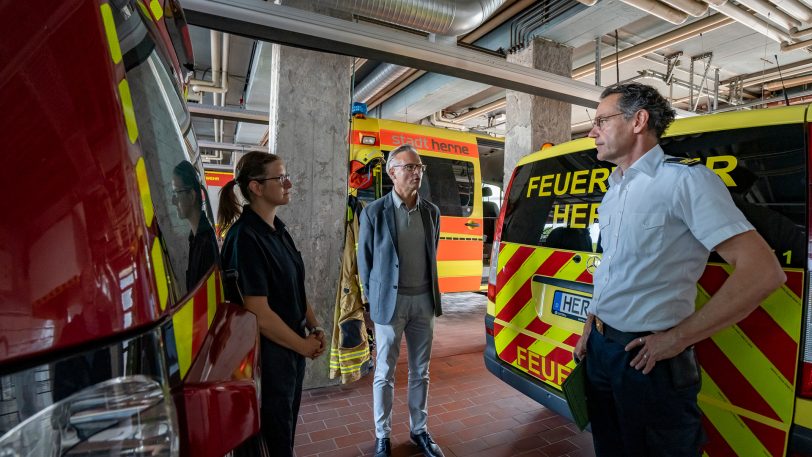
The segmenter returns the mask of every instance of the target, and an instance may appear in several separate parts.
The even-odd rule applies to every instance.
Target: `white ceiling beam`
[[[183,4],[187,21],[191,24],[270,42],[325,52],[373,59],[470,80],[588,107],[597,107],[602,88],[565,77],[507,62],[504,59],[451,44],[430,42],[426,37],[362,22],[353,22],[266,2],[246,0],[185,0]]]

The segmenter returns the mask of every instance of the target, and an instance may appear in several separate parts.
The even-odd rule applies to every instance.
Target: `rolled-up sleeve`
[[[684,221],[694,236],[710,251],[714,250],[718,245],[734,236],[754,229],[743,214],[735,205],[724,183],[714,172],[703,166],[695,166],[685,168],[683,179],[679,180],[676,193],[676,207],[680,209]]]

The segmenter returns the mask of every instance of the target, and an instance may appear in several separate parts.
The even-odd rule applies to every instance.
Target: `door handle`
[[[465,224],[465,225],[469,227],[479,227],[480,225],[479,223],[472,221],[470,221]]]

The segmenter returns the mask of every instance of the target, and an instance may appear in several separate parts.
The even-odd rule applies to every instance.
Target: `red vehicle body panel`
[[[236,305],[222,302],[219,272],[211,273],[179,303],[160,309],[152,256],[157,227],[147,227],[134,165],[143,157],[139,142],[130,143],[118,85],[126,76],[123,62],[114,63],[100,8],[106,0],[33,0],[26,2],[0,2],[0,102],[0,121],[7,128],[0,140],[5,166],[0,183],[0,336],[0,364],[3,374],[25,371],[36,365],[48,366],[90,349],[136,338],[140,334],[160,329],[166,353],[154,355],[176,373],[169,384],[180,425],[181,455],[222,456],[259,431],[258,364],[259,333],[254,315]],[[186,29],[176,0],[157,1],[173,13],[150,25],[159,38],[156,44],[181,85],[182,67],[177,57],[180,48],[185,61],[192,57],[187,34],[179,48],[167,40],[178,37],[161,20],[173,20],[172,27]],[[192,366],[177,375],[178,342],[188,334],[172,329],[177,322],[189,323],[190,341],[182,341]],[[177,316],[190,299],[195,310],[202,305],[203,313],[185,321]]]
[[[0,358],[3,362],[63,349],[109,337],[155,321],[159,316],[146,259],[146,242],[130,152],[121,127],[122,114],[114,84],[115,78],[101,24],[98,3],[80,0],[57,2],[34,0],[25,3],[11,2],[0,3],[0,22],[4,31],[0,46],[0,98],[3,102],[0,121],[7,127],[0,140],[5,166],[0,186],[2,221],[0,225],[0,324]]]

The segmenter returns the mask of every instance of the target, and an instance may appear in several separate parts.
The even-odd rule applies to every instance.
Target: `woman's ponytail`
[[[242,210],[239,200],[234,190],[237,183],[236,179],[227,183],[219,192],[219,200],[217,220],[220,234],[224,234],[240,215]]]
[[[218,212],[217,219],[219,227],[219,233],[224,234],[235,222],[242,212],[242,208],[240,200],[236,194],[234,189],[237,184],[244,198],[250,201],[251,197],[248,186],[251,180],[265,177],[265,166],[281,158],[275,154],[253,151],[244,155],[237,164],[235,174],[235,179],[227,183],[220,191]]]

